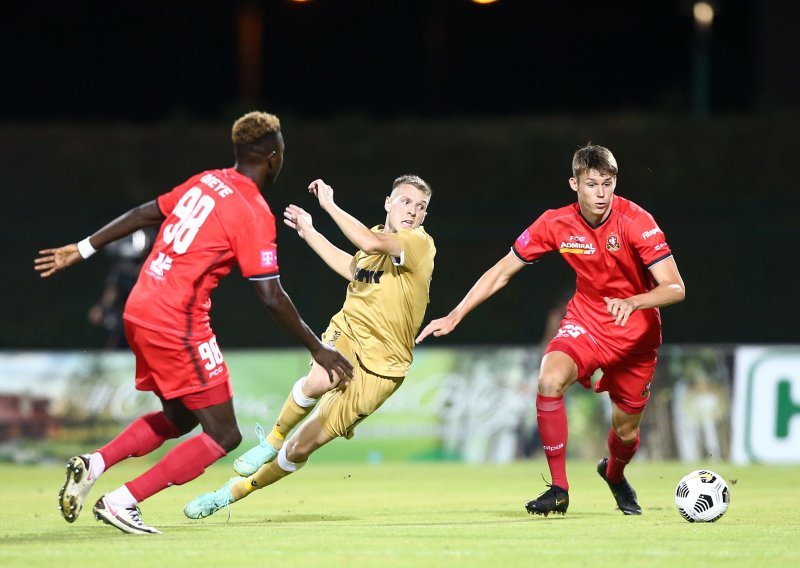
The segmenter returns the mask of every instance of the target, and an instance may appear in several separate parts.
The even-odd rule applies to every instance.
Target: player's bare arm
[[[636,310],[659,308],[683,301],[685,297],[685,286],[673,257],[669,257],[650,267],[650,271],[656,283],[656,287],[646,293],[637,295],[627,298],[604,298],[608,312],[613,318],[616,325],[625,326],[632,312]]]
[[[427,336],[432,334],[436,337],[449,334],[471,310],[493,295],[507,284],[511,277],[525,265],[513,252],[509,252],[506,256],[502,258],[491,268],[482,275],[462,300],[447,316],[431,321],[422,331],[415,340],[417,344],[421,343]]]
[[[141,228],[161,223],[165,217],[154,200],[130,210],[91,235],[88,240],[93,249],[98,250],[111,242],[128,235]],[[45,278],[60,272],[84,259],[79,251],[77,242],[59,247],[39,250],[39,257],[34,260],[34,269],[39,272],[41,277]]]
[[[353,256],[337,247],[315,229],[311,215],[301,208],[295,205],[289,205],[284,212],[284,223],[291,228],[296,230],[298,234],[331,269],[349,281],[353,279]]]
[[[393,233],[376,233],[372,231],[357,219],[342,209],[334,201],[333,188],[320,179],[316,179],[309,186],[309,191],[317,197],[322,208],[329,214],[348,240],[361,250],[368,254],[387,254],[397,257],[402,253],[402,247],[400,241]]]
[[[351,378],[353,374],[353,366],[349,360],[337,351],[323,344],[302,319],[292,301],[281,285],[279,277],[274,279],[253,281],[260,300],[278,322],[294,337],[309,350],[314,360],[327,371],[331,383],[336,383],[336,377],[345,378]]]

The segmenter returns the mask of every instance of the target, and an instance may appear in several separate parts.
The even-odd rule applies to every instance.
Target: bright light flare
[[[693,14],[696,23],[702,26],[707,27],[712,24],[714,17],[714,8],[710,3],[703,1],[695,3],[693,7]]]

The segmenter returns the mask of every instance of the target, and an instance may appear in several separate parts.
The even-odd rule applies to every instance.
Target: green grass
[[[674,509],[672,494],[679,477],[695,467],[691,464],[634,462],[627,471],[645,511],[642,517],[626,517],[616,510],[610,492],[588,462],[570,462],[571,502],[567,516],[534,517],[526,514],[522,504],[545,489],[539,473],[548,471],[543,459],[507,466],[469,466],[453,463],[397,464],[315,464],[231,507],[203,521],[189,521],[181,512],[186,501],[223,483],[230,475],[230,463],[218,463],[193,483],[168,489],[145,502],[142,507],[144,521],[163,530],[163,536],[130,536],[95,521],[90,509],[94,498],[138,474],[147,464],[133,460],[115,467],[101,478],[90,497],[90,504],[74,524],[65,523],[56,510],[56,495],[63,479],[63,467],[0,466],[0,566],[52,566],[72,563],[84,566],[244,566],[248,567],[285,566],[464,566],[701,566],[800,566],[800,494],[796,485],[800,468],[714,464],[712,468],[731,481],[732,505],[725,516],[715,524],[689,524]]]

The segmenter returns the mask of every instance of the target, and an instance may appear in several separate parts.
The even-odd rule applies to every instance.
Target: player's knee
[[[289,460],[295,463],[298,463],[307,461],[310,455],[314,451],[310,444],[304,442],[297,437],[293,437],[284,445],[286,456]]]
[[[327,375],[325,375],[325,383],[323,383],[311,373],[307,376],[300,379],[296,382],[292,389],[292,395],[296,403],[303,408],[308,408],[315,405],[320,396],[330,389],[330,383],[328,382]]]
[[[633,445],[636,441],[639,430],[637,425],[619,424],[614,426],[614,430],[616,434],[625,445]]]
[[[544,372],[540,374],[538,381],[538,391],[542,396],[555,397],[563,395],[568,385],[566,380],[560,374],[552,372]]]
[[[302,392],[304,396],[313,399],[317,399],[325,393],[330,390],[340,382],[335,376],[333,384],[325,369],[317,365],[315,365],[311,372],[305,378],[302,387]]]
[[[228,453],[236,449],[242,441],[242,435],[237,426],[233,426],[235,427],[222,429],[221,431],[207,432],[208,435],[221,447]]]
[[[276,458],[279,467],[284,471],[289,473],[293,473],[301,468],[306,465],[306,461],[298,462],[292,460],[287,454],[285,445],[279,452]]]
[[[230,451],[234,450],[241,444],[242,440],[242,435],[238,427],[233,429],[228,433],[228,437],[226,451],[230,452]]]

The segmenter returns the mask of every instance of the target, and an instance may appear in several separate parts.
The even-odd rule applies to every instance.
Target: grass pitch
[[[570,511],[564,516],[536,517],[526,514],[523,504],[546,489],[539,474],[548,472],[543,458],[506,466],[470,466],[452,463],[398,464],[311,464],[302,471],[230,507],[203,521],[184,519],[182,506],[195,495],[218,487],[231,476],[230,462],[218,463],[192,483],[164,491],[141,505],[144,521],[164,531],[164,535],[129,536],[94,520],[90,506],[98,496],[142,472],[148,462],[132,459],[108,471],[96,485],[80,518],[73,524],[66,523],[56,510],[56,497],[63,479],[64,467],[0,465],[0,565],[5,566],[137,566],[379,566],[383,568],[413,566],[638,566],[800,566],[800,492],[796,489],[800,467],[780,467],[634,462],[627,472],[645,512],[641,517],[626,517],[616,510],[609,490],[595,472],[595,463],[570,462]],[[705,465],[727,478],[732,494],[730,510],[714,524],[690,524],[682,519],[673,505],[673,489],[683,474]]]

